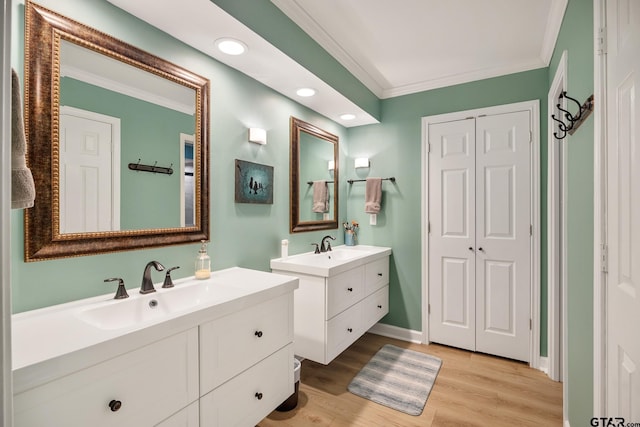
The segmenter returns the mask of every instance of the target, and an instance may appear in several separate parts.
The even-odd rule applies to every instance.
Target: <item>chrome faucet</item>
[[[329,235],[326,235],[322,240],[320,246],[320,252],[325,252],[332,251],[331,245],[329,241],[327,241],[327,239],[336,240],[336,238]],[[326,242],[326,247],[325,244],[325,240]]]
[[[151,269],[152,265],[157,271],[163,271],[165,266],[156,261],[150,261],[146,266],[144,270],[141,287],[140,289],[140,293],[143,294],[151,293],[156,291],[153,285],[153,282],[151,278]]]

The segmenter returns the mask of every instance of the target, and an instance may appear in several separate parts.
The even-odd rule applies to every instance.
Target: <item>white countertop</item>
[[[78,314],[89,307],[96,307],[121,302],[113,299],[115,292],[100,296],[16,314],[12,316],[12,358],[14,378],[14,393],[20,392],[148,344],[168,336],[197,326],[202,323],[216,319],[262,301],[270,299],[292,291],[298,287],[298,280],[292,277],[236,267],[214,272],[208,280],[196,280],[192,277],[174,281],[175,287],[171,289],[161,289],[161,283],[155,285],[157,292],[143,295],[135,290],[129,290],[130,298],[124,301],[136,299],[151,299],[166,292],[169,299],[171,290],[192,286],[212,286],[213,291],[220,289],[220,297],[180,312],[175,312],[163,317],[117,329],[105,329],[93,326],[79,318]]]

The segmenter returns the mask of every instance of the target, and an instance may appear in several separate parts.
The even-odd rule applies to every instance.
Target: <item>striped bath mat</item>
[[[423,410],[442,363],[439,358],[418,352],[401,348],[387,344],[382,347],[354,378],[348,386],[348,390],[354,394],[380,404],[405,413],[416,416],[421,414]]]

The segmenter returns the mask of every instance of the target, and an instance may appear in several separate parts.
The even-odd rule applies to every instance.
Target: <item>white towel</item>
[[[11,209],[20,209],[29,208],[34,205],[35,195],[35,188],[33,178],[31,171],[27,168],[25,156],[26,152],[26,141],[23,121],[21,95],[19,80],[16,71],[12,69],[12,146],[11,144],[12,153],[11,200]]]
[[[380,212],[381,205],[382,189],[382,178],[367,178],[365,185],[365,213],[376,214]]]
[[[327,182],[322,180],[323,181],[313,181],[313,200],[312,211],[315,213],[323,213],[328,212],[329,202],[329,193],[328,189]]]

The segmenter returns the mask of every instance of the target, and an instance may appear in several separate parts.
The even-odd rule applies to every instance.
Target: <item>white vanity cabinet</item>
[[[361,260],[354,257],[334,274],[320,275],[303,273],[296,265],[297,271],[291,271],[280,269],[288,267],[286,262],[272,262],[273,273],[293,275],[299,278],[299,287],[294,293],[294,349],[296,355],[324,364],[329,363],[389,312],[389,260],[390,248],[379,248],[379,250]],[[295,265],[296,260],[292,259],[291,264]]]
[[[202,281],[173,290],[159,290],[157,294],[131,296],[127,308],[156,307],[168,302],[174,303],[191,290],[197,297],[211,299],[195,309],[161,320],[154,317],[150,323],[120,330],[107,323],[102,329],[80,320],[87,309],[112,309],[121,314],[124,306],[110,296],[87,302],[77,302],[14,316],[14,427],[98,427],[102,426],[133,427],[232,427],[253,427],[294,392],[293,339],[293,293],[299,284],[296,278],[244,269],[234,268],[214,273],[210,281]],[[145,304],[134,304],[138,298]],[[43,354],[34,355],[39,349]]]
[[[193,328],[114,358],[21,393],[14,395],[14,423],[15,427],[132,426],[155,425],[198,399],[198,339],[197,328]]]

